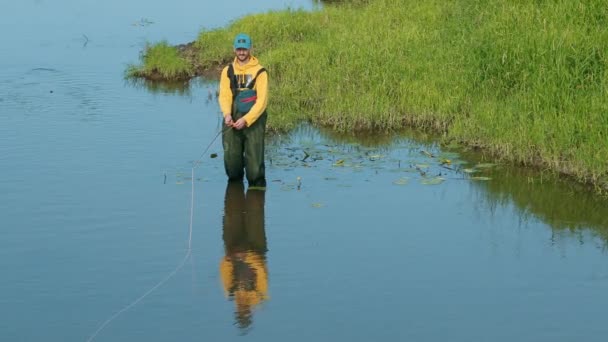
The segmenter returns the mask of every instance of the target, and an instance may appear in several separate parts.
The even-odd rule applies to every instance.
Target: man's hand
[[[248,126],[247,125],[245,118],[241,118],[232,124],[232,125],[235,129],[240,130]]]
[[[224,121],[225,125],[231,127],[229,126],[233,126],[233,122],[232,118],[230,114],[224,116]]]

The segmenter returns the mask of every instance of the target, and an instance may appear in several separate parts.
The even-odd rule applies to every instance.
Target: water
[[[608,332],[602,317],[608,302],[604,294],[608,281],[608,215],[606,202],[571,185],[539,173],[484,163],[477,154],[438,146],[434,138],[410,132],[397,136],[339,136],[303,127],[289,136],[273,136],[268,143],[268,189],[265,194],[226,187],[218,141],[204,154],[194,176],[192,254],[178,272],[134,306],[119,315],[94,336],[94,341],[284,341],[334,340],[497,341],[604,341]],[[134,63],[145,42],[165,39],[173,44],[193,41],[200,28],[217,28],[244,14],[291,6],[313,9],[310,1],[223,2],[181,1],[153,4],[141,1],[40,1],[3,2],[0,6],[2,49],[0,53],[0,215],[2,219],[0,245],[0,341],[86,341],[113,315],[128,306],[173,272],[188,253],[191,200],[191,166],[219,131],[219,109],[213,96],[217,83],[198,79],[188,90],[153,89],[126,83],[121,76],[128,63]],[[240,293],[225,275],[242,279]]]

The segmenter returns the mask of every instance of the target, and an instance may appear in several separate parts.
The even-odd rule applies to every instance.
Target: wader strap
[[[228,67],[227,74],[228,77],[230,82],[230,87],[232,91],[233,97],[233,99],[236,95],[237,84],[236,79],[234,72],[234,70],[233,63],[230,63]]]
[[[261,73],[266,71],[266,69],[265,68],[261,68],[256,74],[250,83],[248,87],[249,89],[253,89],[254,86],[257,78]]]
[[[238,88],[236,77],[234,70],[233,63],[230,63],[228,67],[227,74],[228,77],[230,81],[230,87],[232,91],[233,95],[233,99],[236,96]],[[257,78],[262,72],[266,72],[266,68],[261,68],[256,74],[251,81],[247,86],[248,89],[253,89],[254,86]]]

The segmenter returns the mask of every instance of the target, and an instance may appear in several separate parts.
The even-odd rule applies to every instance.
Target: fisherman
[[[266,187],[264,156],[265,145],[264,141],[267,117],[266,109],[268,100],[268,75],[256,57],[252,55],[252,40],[247,34],[241,33],[235,37],[233,45],[235,56],[234,60],[222,70],[220,78],[219,103],[224,119],[224,126],[222,138],[224,153],[224,165],[229,181],[242,181],[245,174],[250,187]]]

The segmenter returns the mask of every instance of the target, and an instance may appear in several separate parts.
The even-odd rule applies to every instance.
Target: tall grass
[[[317,11],[281,11],[244,17],[223,29],[201,32],[195,44],[199,50],[197,63],[209,67],[231,60],[231,40],[237,32],[247,32],[253,36],[255,53],[270,71],[271,81],[270,126],[280,129],[288,129],[305,120],[341,131],[364,129],[388,130],[406,125],[443,132],[445,139],[482,147],[509,161],[542,167],[575,176],[579,180],[605,187],[608,182],[608,9],[604,0],[526,0],[514,1],[492,0],[400,0],[369,0],[334,6],[328,5]]]
[[[608,7],[601,1],[523,1],[512,3],[477,0],[467,11],[466,17],[477,17],[478,21],[469,31],[469,53],[465,66],[468,70],[472,97],[471,116],[466,120],[457,120],[450,131],[452,136],[467,141],[475,141],[510,159],[527,164],[541,164],[551,169],[578,175],[580,179],[595,182],[606,181],[608,166],[608,49]]]
[[[127,69],[127,76],[138,77],[145,77],[152,79],[172,81],[188,79],[194,76],[193,68],[192,64],[179,54],[176,48],[164,41],[157,44],[151,45],[147,45],[141,57],[143,63],[141,67],[131,66]]]

